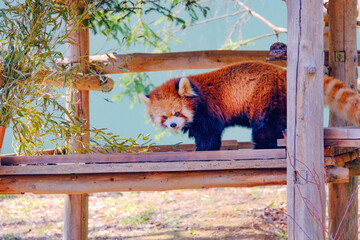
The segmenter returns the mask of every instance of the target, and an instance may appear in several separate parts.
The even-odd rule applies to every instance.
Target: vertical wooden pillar
[[[323,0],[288,0],[288,53],[287,68],[287,139],[288,157],[287,176],[288,228],[288,238],[301,240],[308,239],[324,239],[325,211],[326,198],[325,194],[324,173],[323,119]]]
[[[63,239],[68,240],[84,240],[88,239],[88,194],[77,194],[75,195],[69,195],[65,196],[64,205],[64,232]],[[81,70],[86,74],[89,70],[88,64],[89,62],[89,30],[81,21],[78,25],[74,19],[75,24],[69,24],[68,29],[74,27],[78,30],[73,31],[71,35],[72,43],[67,45],[67,56],[72,59],[72,64],[79,64]],[[84,128],[89,128],[89,91],[79,91],[75,89],[67,89],[67,108],[72,111],[73,117],[79,118],[83,122],[87,124]],[[89,144],[89,132],[81,136],[73,136],[69,143],[73,148],[73,153],[75,150],[82,152],[81,150],[83,146]],[[87,7],[86,5],[80,6],[78,1],[72,1],[73,7],[75,11],[74,16],[81,14],[82,9]],[[86,0],[85,3],[83,1],[82,4],[86,4]]]
[[[357,76],[357,56],[356,33],[357,7],[357,0],[330,0],[328,9],[329,23],[329,64],[331,71],[331,75],[343,81],[352,88],[356,88]],[[351,240],[358,239],[357,234],[358,226],[358,200],[357,195],[358,177],[350,177],[349,183],[345,183],[329,184],[329,223],[331,236],[335,239],[347,239]],[[330,126],[347,126],[346,122],[339,118],[334,113],[330,113]],[[339,154],[347,149],[334,149],[334,154]],[[354,198],[352,194],[356,194]],[[352,200],[354,202],[348,202]]]

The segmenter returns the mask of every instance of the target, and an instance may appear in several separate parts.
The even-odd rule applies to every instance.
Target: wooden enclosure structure
[[[0,170],[0,194],[17,194],[27,192],[39,194],[57,193],[66,194],[65,209],[64,239],[87,239],[87,223],[88,193],[108,191],[159,191],[177,189],[220,187],[250,187],[254,186],[288,184],[289,239],[325,239],[325,182],[332,184],[330,191],[334,196],[339,195],[338,189],[352,189],[348,185],[354,186],[353,176],[360,175],[357,162],[360,155],[360,128],[333,128],[323,129],[322,120],[323,98],[322,77],[324,61],[323,37],[323,0],[288,0],[288,106],[287,149],[263,150],[237,150],[241,148],[251,148],[251,143],[239,143],[235,141],[224,141],[222,150],[214,152],[193,152],[194,145],[188,145],[155,147],[151,153],[78,154],[34,156],[2,156]],[[64,63],[80,64],[84,71],[88,72],[90,61],[96,61],[104,66],[101,72],[105,74],[118,73],[124,59],[128,69],[133,72],[140,71],[217,68],[227,64],[244,60],[265,60],[269,56],[267,51],[208,51],[180,53],[91,56],[87,62],[89,38],[88,30],[84,28],[73,36],[73,43],[68,49],[69,59],[65,59]],[[346,66],[343,72],[334,67],[332,73],[341,79],[355,81],[358,54],[351,41],[345,41],[344,37],[356,40],[355,33],[356,15],[346,13],[356,6],[356,0],[330,0],[331,8],[346,19],[345,23],[337,21],[341,17],[334,17],[330,24],[337,32],[350,24],[339,37],[343,39],[340,47],[330,36],[330,47],[326,63]],[[68,89],[69,93],[76,101],[74,114],[89,123],[89,107],[88,90],[102,90],[100,81],[93,81],[91,85],[79,83],[80,90]],[[330,213],[334,236],[338,225],[345,228],[344,232],[351,232],[349,236],[353,237],[357,235],[357,220],[354,215],[347,217],[345,226],[337,220],[344,215],[343,211]],[[336,52],[344,52],[346,59],[341,64],[332,58]],[[336,197],[330,200],[333,205],[344,205],[347,199]],[[285,61],[272,62],[285,67]],[[341,151],[332,149],[335,147],[345,149]],[[334,14],[329,10],[329,19]],[[82,141],[86,143],[89,140],[85,137]],[[307,199],[312,203],[310,208]],[[315,216],[315,211],[321,214]]]

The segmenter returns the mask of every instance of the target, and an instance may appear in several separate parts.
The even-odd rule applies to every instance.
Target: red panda
[[[286,70],[274,65],[262,62],[242,62],[207,73],[180,78],[171,79],[156,88],[148,95],[140,94],[140,98],[145,104],[153,122],[158,126],[176,130],[181,130],[185,133],[188,132],[189,136],[195,138],[196,151],[215,150],[220,149],[222,132],[227,127],[237,125],[252,128],[252,138],[255,149],[277,148],[277,138],[282,138],[282,133],[286,126]],[[356,92],[347,87],[340,81],[335,78],[324,76],[324,102],[342,117],[355,125],[360,126],[360,99]]]

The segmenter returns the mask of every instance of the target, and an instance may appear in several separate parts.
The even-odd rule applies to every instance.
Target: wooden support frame
[[[77,15],[86,14],[86,8],[89,1],[71,1],[70,6],[72,9],[73,18],[67,26],[68,29],[77,28],[76,30],[71,32],[71,43],[68,43],[67,48],[67,54],[72,60],[72,64],[79,64],[81,69],[85,74],[89,74],[89,28],[84,26],[84,22],[76,22],[78,17]],[[71,240],[75,239],[80,240],[88,240],[88,195],[84,193],[82,194],[71,194],[65,197],[64,202],[64,227],[63,240]],[[67,108],[73,115],[74,119],[79,119],[85,124],[85,128],[89,128],[90,123],[89,112],[89,91],[75,89],[71,86],[67,90]],[[69,143],[73,148],[81,151],[83,145],[89,145],[90,136],[88,132],[81,136],[72,136]]]
[[[288,24],[287,101],[287,139],[288,161],[287,175],[288,229],[288,239],[324,239],[325,213],[325,201],[324,170],[323,115],[323,0],[293,0],[287,1],[288,13]]]
[[[356,89],[357,83],[357,71],[358,59],[356,38],[357,0],[330,0],[328,5],[329,27],[329,65],[331,69],[331,74],[335,77],[342,80],[349,86]],[[329,184],[329,204],[328,211],[329,217],[330,235],[335,239],[339,238],[348,239],[358,239],[358,198],[353,196],[357,196],[358,182],[358,177],[351,177],[348,183]],[[334,113],[330,113],[330,126],[343,126],[348,125],[344,121],[337,117]],[[333,148],[333,154],[346,154],[347,149]],[[344,54],[344,58],[338,60],[336,56],[339,53]],[[339,162],[339,166],[343,166],[345,163]],[[346,235],[340,236],[343,231]]]

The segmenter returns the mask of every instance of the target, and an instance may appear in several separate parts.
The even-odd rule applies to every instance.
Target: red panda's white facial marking
[[[144,95],[140,95],[140,99],[146,104],[147,108],[147,112],[149,113],[154,124],[160,127],[168,128],[174,130],[182,130],[185,126],[193,121],[193,112],[188,106],[187,108],[188,103],[185,97],[178,97],[177,95],[173,96],[168,96],[160,98],[155,97],[150,99],[150,98]]]
[[[182,110],[182,114],[186,117],[186,122],[189,123],[193,121],[193,112],[188,109],[184,106]]]
[[[173,116],[172,117],[165,119],[167,120],[163,122],[163,125],[168,128],[174,130],[178,130],[183,128],[185,124],[185,118],[181,117]]]
[[[157,126],[167,128],[174,130],[180,130],[185,127],[185,125],[193,120],[193,116],[192,112],[185,107],[178,103],[174,102],[174,103],[170,105],[160,104],[150,109],[151,117],[153,121]]]

